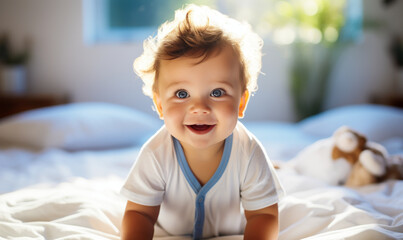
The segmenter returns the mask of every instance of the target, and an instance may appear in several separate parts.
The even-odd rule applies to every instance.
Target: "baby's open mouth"
[[[194,132],[198,134],[203,134],[207,133],[214,128],[215,125],[199,124],[195,124],[191,125],[187,125],[188,128]]]

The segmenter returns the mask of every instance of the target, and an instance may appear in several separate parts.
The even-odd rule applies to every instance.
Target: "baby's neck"
[[[197,179],[202,186],[212,177],[220,164],[224,149],[225,141],[219,143],[206,149],[202,149],[194,148],[181,144],[187,161],[190,168]]]
[[[184,143],[181,144],[186,158],[189,162],[189,160],[203,162],[207,162],[218,157],[219,157],[219,161],[220,160],[223,153],[224,146],[225,144],[225,140],[214,145],[210,146],[207,148],[196,148],[189,145],[183,144]]]

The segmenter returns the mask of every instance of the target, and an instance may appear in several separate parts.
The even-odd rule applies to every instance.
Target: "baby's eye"
[[[175,93],[176,97],[177,97],[181,99],[183,99],[189,97],[189,95],[187,91],[183,90],[179,90]]]
[[[225,93],[226,92],[222,89],[214,89],[210,94],[211,97],[220,97],[224,95]]]

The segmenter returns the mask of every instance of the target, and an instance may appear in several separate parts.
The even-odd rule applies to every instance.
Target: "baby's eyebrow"
[[[167,89],[173,88],[177,88],[177,86],[179,86],[184,85],[184,81],[176,80],[178,81],[174,81],[168,84],[166,88]]]
[[[173,81],[169,83],[166,87],[166,89],[179,88],[183,88],[188,82],[185,80],[173,80]],[[216,80],[212,83],[214,84],[214,83],[218,85],[224,85],[226,89],[227,88],[233,89],[234,88],[234,84],[231,80],[223,79],[219,79],[221,80]]]
[[[219,84],[220,84],[224,85],[229,88],[234,88],[233,83],[232,85],[231,81],[225,80],[220,80],[216,82]]]

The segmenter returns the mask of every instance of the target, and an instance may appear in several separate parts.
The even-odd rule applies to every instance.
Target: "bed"
[[[163,123],[155,117],[126,107],[103,103],[74,103],[29,111],[0,120],[0,238],[13,239],[23,237],[35,239],[119,239],[121,221],[126,201],[118,192],[141,146]],[[247,127],[259,138],[271,159],[281,165],[278,173],[287,194],[279,203],[280,217],[280,239],[403,239],[403,181],[393,180],[354,189],[341,186],[332,186],[313,178],[299,174],[285,163],[292,161],[296,154],[317,140],[329,137],[341,125],[347,125],[367,135],[370,140],[383,144],[391,154],[403,155],[403,110],[385,106],[365,104],[335,108],[296,123],[272,122],[243,122]],[[171,237],[155,237],[155,239],[192,239],[185,236],[173,236]],[[213,239],[242,239],[242,236],[226,236]]]

